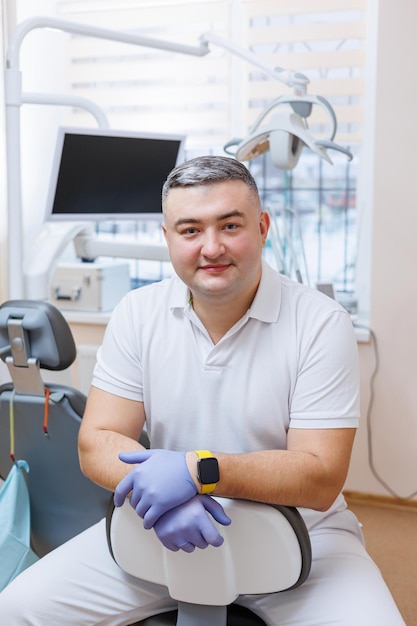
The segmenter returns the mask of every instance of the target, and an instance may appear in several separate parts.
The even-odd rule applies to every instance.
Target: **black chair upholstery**
[[[70,366],[76,357],[76,349],[70,329],[64,317],[53,305],[43,301],[18,300],[5,302],[0,307],[0,356],[8,367],[13,382],[0,385],[0,476],[5,479],[13,462],[10,456],[11,442],[11,407],[14,413],[13,426],[16,459],[23,459],[28,462],[30,469],[27,479],[31,503],[31,541],[33,549],[40,557],[77,534],[105,516],[110,494],[84,477],[79,467],[77,443],[79,427],[85,407],[86,397],[76,389],[62,385],[43,383],[43,370],[63,370]],[[45,387],[49,389],[48,420],[45,426]]]
[[[227,626],[265,626],[265,622],[261,618],[245,607],[236,604],[232,604],[227,607]],[[177,623],[178,615],[178,611],[176,610],[148,618],[131,626],[175,626]]]

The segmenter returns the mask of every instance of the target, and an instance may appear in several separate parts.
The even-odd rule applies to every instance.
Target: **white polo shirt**
[[[350,317],[340,305],[322,294],[280,275],[264,262],[260,286],[249,311],[215,346],[203,325],[188,303],[189,291],[177,276],[130,292],[115,309],[99,352],[92,385],[114,394],[144,402],[148,431],[153,447],[178,450],[203,449],[234,453],[266,449],[285,449],[288,428],[324,428],[357,427],[359,415],[359,389],[356,342]]]

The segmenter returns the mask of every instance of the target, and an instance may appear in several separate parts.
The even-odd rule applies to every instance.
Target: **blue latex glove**
[[[154,526],[154,530],[162,544],[167,548],[173,551],[182,550],[189,553],[193,552],[196,547],[203,549],[211,545],[217,547],[222,545],[224,540],[208,515],[209,512],[217,522],[223,525],[229,525],[231,521],[220,504],[210,496],[199,494],[176,508],[169,511],[159,518]]]
[[[126,463],[137,464],[120,482],[115,489],[114,502],[116,506],[121,506],[131,491],[130,503],[137,513],[143,520],[144,529],[150,529],[163,514],[192,498],[197,493],[197,489],[188,470],[185,460],[185,453],[167,450],[154,449],[156,450],[141,450],[119,454],[119,458]]]

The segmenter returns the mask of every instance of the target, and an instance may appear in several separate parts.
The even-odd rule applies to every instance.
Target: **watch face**
[[[217,458],[211,457],[209,458],[200,459],[199,464],[199,481],[203,484],[210,484],[219,482],[219,470]]]

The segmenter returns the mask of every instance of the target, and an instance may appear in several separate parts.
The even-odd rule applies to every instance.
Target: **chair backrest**
[[[6,478],[12,464],[10,453],[13,447],[16,459],[25,459],[31,467],[27,479],[31,504],[31,542],[34,550],[40,557],[105,516],[110,494],[84,477],[79,467],[77,441],[79,429],[87,398],[76,389],[62,385],[43,383],[41,370],[63,370],[70,366],[76,357],[76,349],[70,329],[63,315],[52,305],[43,301],[18,300],[6,302],[0,306],[0,356],[7,364],[13,382],[0,385],[0,476]]]
[[[241,594],[253,594],[272,593],[295,588],[304,582],[309,574],[311,563],[311,550],[308,532],[303,520],[297,509],[291,507],[273,506],[255,502],[217,498],[233,521],[229,527],[218,526],[225,540],[221,547],[202,550],[196,549],[193,553],[173,552],[163,547],[154,533],[144,529],[141,520],[127,501],[121,508],[110,508],[107,517],[107,531],[109,548],[115,560],[122,569],[131,575],[148,581],[166,586],[171,597],[181,605],[202,605],[203,610],[230,604]],[[215,619],[212,614],[208,621]]]

